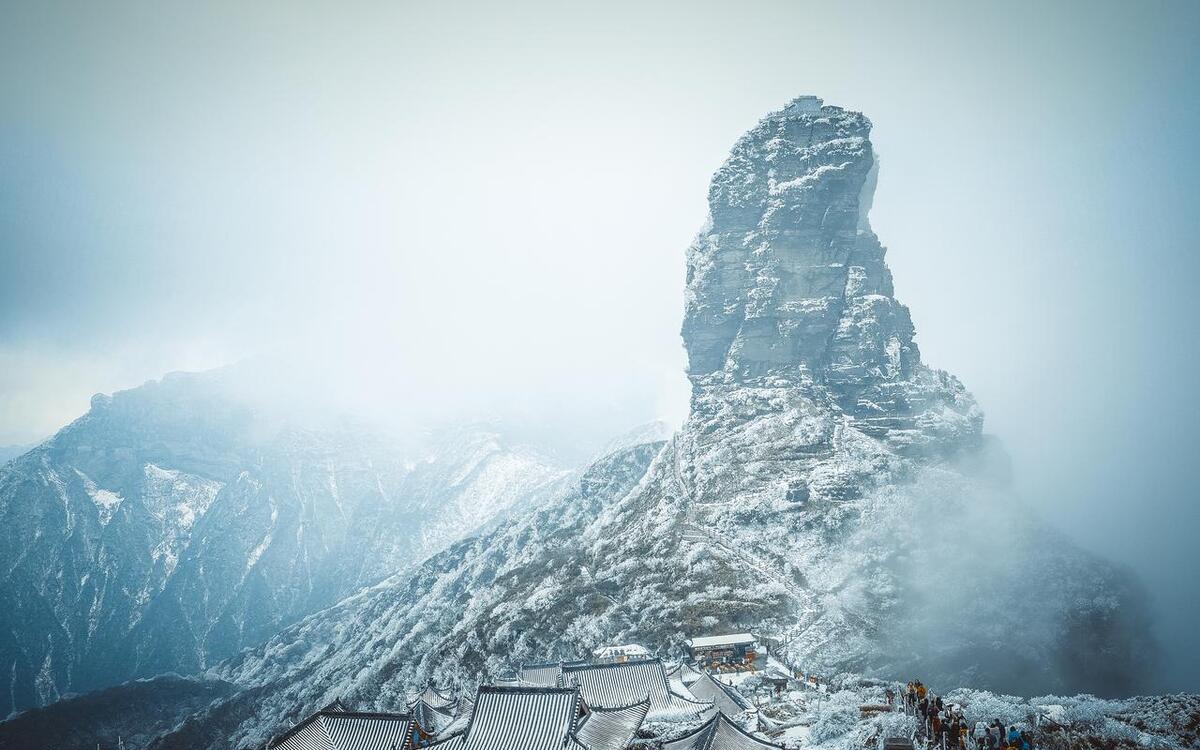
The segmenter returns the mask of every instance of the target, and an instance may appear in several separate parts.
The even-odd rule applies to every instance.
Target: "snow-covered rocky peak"
[[[892,276],[884,260],[885,250],[867,220],[879,166],[869,138],[871,122],[862,114],[824,105],[816,97],[802,97],[763,119],[739,140],[713,179],[709,192],[709,220],[689,251],[685,317],[682,332],[689,359],[688,373],[694,388],[693,409],[713,399],[710,390],[732,384],[760,388],[801,388],[819,406],[845,415],[866,432],[901,445],[953,447],[978,439],[983,419],[973,399],[955,378],[922,365],[908,309],[895,298]]]
[[[865,116],[804,97],[765,117],[739,139],[710,185],[708,221],[689,250],[683,333],[692,388],[691,415],[670,447],[672,471],[660,493],[676,496],[693,544],[729,557],[785,589],[778,630],[798,660],[830,668],[863,667],[892,675],[911,667],[950,683],[986,671],[985,683],[1014,690],[1086,686],[1096,690],[1127,690],[1143,674],[1150,654],[1139,589],[1122,571],[1073,547],[978,471],[999,448],[982,437],[983,414],[957,378],[922,363],[908,309],[896,297],[883,246],[867,219],[880,164],[870,141],[871,123]],[[1003,538],[1003,565],[976,536]],[[1016,629],[1009,656],[993,653],[1002,632]],[[1084,655],[1100,649],[1111,657],[1102,666]],[[765,623],[732,620],[726,623],[765,627]]]

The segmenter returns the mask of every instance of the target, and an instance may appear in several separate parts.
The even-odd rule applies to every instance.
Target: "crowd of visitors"
[[[918,739],[923,738],[927,747],[939,750],[1034,750],[1027,732],[1016,726],[1006,727],[1000,719],[994,719],[990,724],[980,720],[972,727],[963,714],[962,707],[955,704],[946,704],[941,696],[934,695],[920,680],[907,683],[904,695],[904,707],[907,714],[920,716],[921,720]]]

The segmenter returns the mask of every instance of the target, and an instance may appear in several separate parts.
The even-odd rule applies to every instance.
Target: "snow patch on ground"
[[[163,566],[163,581],[171,575],[178,563],[179,555],[190,537],[190,533],[197,520],[207,512],[224,486],[222,482],[148,463],[143,468],[144,484],[142,497],[147,509],[160,524],[161,532],[160,540],[151,553],[154,562]]]
[[[85,474],[81,470],[75,469],[77,475],[83,483],[86,493],[96,507],[101,525],[107,526],[113,516],[124,500],[123,496],[117,492],[101,488]]]

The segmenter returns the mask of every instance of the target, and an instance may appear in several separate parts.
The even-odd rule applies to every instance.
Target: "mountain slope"
[[[574,482],[569,492],[503,524],[491,533],[465,540],[425,562],[414,574],[402,574],[356,594],[296,624],[258,648],[251,649],[209,672],[241,686],[245,691],[198,716],[178,732],[162,739],[155,747],[203,747],[204,738],[217,737],[235,747],[264,743],[275,730],[304,716],[313,703],[340,699],[360,709],[403,707],[412,686],[430,681],[445,687],[473,685],[477,676],[502,671],[513,661],[544,653],[554,643],[556,656],[573,654],[571,643],[593,642],[600,635],[584,617],[578,620],[580,630],[563,618],[607,608],[609,594],[579,566],[587,551],[578,542],[583,531],[638,485],[663,443],[649,443],[623,449],[596,462]]]
[[[495,434],[463,429],[440,434],[415,451],[360,427],[346,425],[309,429],[263,419],[251,405],[232,396],[220,372],[197,375],[176,374],[134,390],[94,398],[91,411],[53,438],[0,469],[0,662],[10,689],[0,692],[0,714],[46,703],[67,692],[84,692],[134,677],[199,670],[273,634],[283,626],[410,565],[497,518],[519,500],[556,491],[568,473],[525,448],[509,447]]]
[[[211,672],[251,692],[223,703],[218,735],[247,744],[335,697],[383,709],[396,707],[405,691],[431,677],[441,684],[464,684],[501,670],[510,659],[573,657],[603,642],[638,642],[667,653],[696,632],[753,628],[780,641],[789,660],[821,673],[851,670],[901,677],[919,673],[938,686],[973,684],[1024,693],[1051,691],[1131,692],[1152,661],[1139,587],[1122,570],[1082,552],[1030,515],[1004,487],[998,447],[982,435],[982,413],[961,382],[922,363],[907,309],[895,299],[882,245],[866,221],[877,168],[866,117],[805,97],[766,117],[740,140],[712,182],[709,222],[689,252],[684,335],[693,390],[690,417],[676,436],[652,455],[645,447],[615,454],[591,467],[574,492],[430,559],[415,575],[400,575],[313,616]]]
[[[157,736],[172,731],[182,715],[201,710],[234,691],[234,686],[225,683],[166,675],[147,680],[141,680],[56,702],[50,706],[30,710],[0,724],[0,750],[28,750],[32,748],[104,748],[126,747],[134,750],[145,746]]]

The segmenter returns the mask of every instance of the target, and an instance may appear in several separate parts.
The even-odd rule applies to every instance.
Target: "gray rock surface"
[[[718,393],[746,386],[799,389],[833,403],[855,429],[883,440],[897,450],[957,449],[972,443],[982,429],[982,413],[956,378],[922,365],[908,309],[894,298],[892,276],[884,261],[885,250],[867,220],[879,168],[869,137],[871,123],[862,114],[819,105],[819,100],[804,96],[781,111],[768,116],[739,140],[725,164],[715,174],[709,192],[710,219],[688,254],[688,275],[683,336],[688,353],[694,405],[723,398]]]

